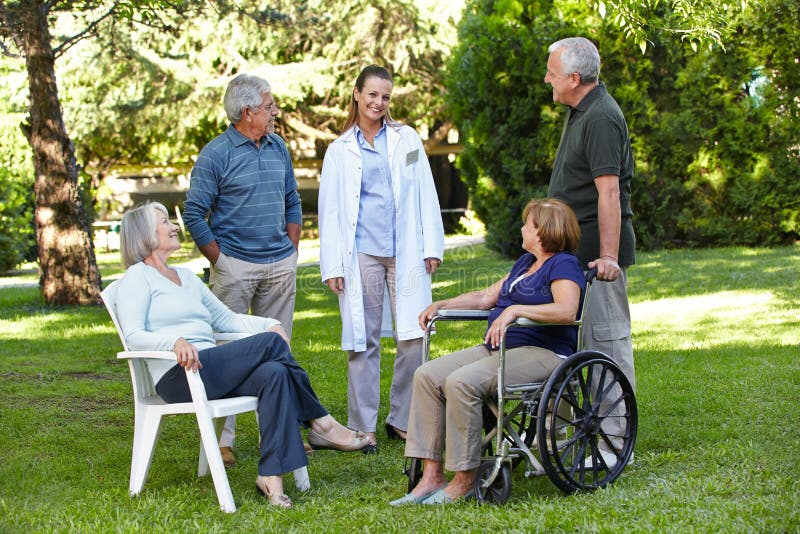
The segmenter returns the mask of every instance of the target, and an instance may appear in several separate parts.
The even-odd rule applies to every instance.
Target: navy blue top
[[[526,253],[517,260],[511,270],[509,277],[503,282],[496,306],[489,315],[488,324],[492,323],[505,309],[512,305],[540,305],[554,302],[550,286],[553,281],[564,279],[574,281],[581,289],[581,303],[583,298],[586,285],[584,273],[576,257],[568,252],[560,252],[551,257],[534,273],[522,279],[509,289],[514,281],[528,270],[535,260],[534,254]],[[577,345],[577,327],[564,325],[532,327],[511,327],[506,332],[506,341],[505,345],[507,349],[524,346],[535,346],[544,348],[564,356],[574,353]],[[493,346],[485,345],[492,351]]]

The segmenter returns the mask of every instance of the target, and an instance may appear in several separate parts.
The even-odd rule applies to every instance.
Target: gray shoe
[[[454,499],[450,497],[445,493],[444,488],[443,488],[431,494],[420,503],[426,505],[451,504],[451,503],[474,498],[475,494],[474,488],[462,497],[458,497]]]
[[[389,503],[392,506],[417,505],[420,504],[434,494],[440,491],[443,491],[444,486],[441,487],[419,497],[414,496],[411,492],[407,494],[401,498],[394,500]]]

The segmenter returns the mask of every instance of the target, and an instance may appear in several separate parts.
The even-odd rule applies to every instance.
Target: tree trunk
[[[78,188],[78,171],[73,146],[66,132],[59,100],[55,72],[55,57],[52,50],[45,3],[39,0],[33,0],[21,11],[23,32],[19,37],[23,44],[30,90],[30,130],[26,132],[34,154],[35,186],[35,223],[40,269],[40,289],[45,302],[52,304],[98,304],[101,280],[96,261],[90,226]]]

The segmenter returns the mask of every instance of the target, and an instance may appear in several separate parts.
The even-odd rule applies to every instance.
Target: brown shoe
[[[234,455],[231,447],[226,446],[222,446],[220,449],[220,453],[222,457],[223,462],[226,467],[231,467],[236,465],[236,459]]]

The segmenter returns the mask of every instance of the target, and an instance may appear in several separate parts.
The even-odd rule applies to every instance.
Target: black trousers
[[[240,396],[258,396],[257,414],[261,436],[259,470],[261,476],[281,475],[308,464],[299,426],[327,414],[312,387],[306,371],[296,362],[287,344],[276,332],[266,332],[198,352],[202,367],[199,371],[209,400]],[[156,386],[157,393],[168,403],[192,402],[184,369],[177,364],[161,378]]]

